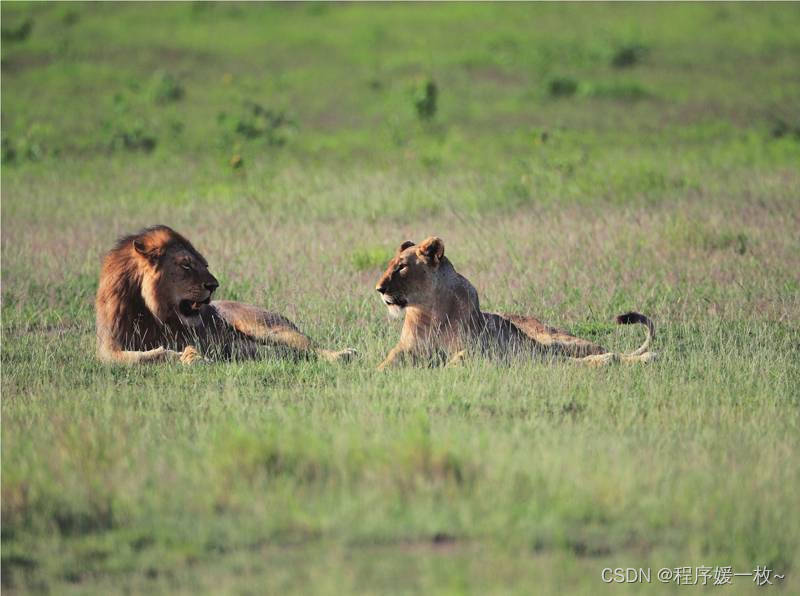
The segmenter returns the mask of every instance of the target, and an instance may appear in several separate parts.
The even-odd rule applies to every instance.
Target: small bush
[[[157,138],[152,134],[146,131],[142,124],[136,124],[129,128],[118,129],[111,137],[110,146],[113,149],[124,149],[130,151],[136,151],[140,150],[149,153],[154,149],[157,143]]]
[[[791,136],[800,141],[800,120],[793,124],[791,124],[782,118],[776,118],[773,123],[770,133],[773,138],[781,138]]]
[[[171,119],[168,123],[169,132],[174,136],[178,136],[182,134],[185,128],[185,125],[181,120]]]
[[[424,85],[419,87],[415,92],[414,103],[418,116],[422,120],[430,120],[435,116],[437,109],[437,103],[438,89],[436,83],[432,80],[428,80]]]
[[[578,82],[572,78],[566,77],[556,77],[549,81],[548,86],[549,94],[554,97],[568,97],[574,95],[578,89]]]
[[[80,21],[80,16],[76,11],[69,10],[62,15],[62,21],[65,25],[69,26],[73,25]]]
[[[612,58],[611,64],[616,68],[622,68],[631,67],[640,62],[646,53],[646,48],[639,44],[631,44],[620,47],[616,50]]]
[[[264,138],[269,145],[280,146],[284,145],[294,133],[296,123],[283,112],[266,108],[257,103],[248,101],[244,105],[244,110],[238,115],[231,116],[224,112],[219,113],[217,119],[219,124],[234,133],[247,139]]]
[[[4,137],[2,141],[2,163],[10,163],[14,161],[24,159],[32,161],[37,161],[43,158],[50,153],[56,153],[56,151],[49,150],[45,139],[52,138],[52,130],[49,125],[38,122],[33,122],[28,128],[13,141],[8,137]]]
[[[151,93],[154,103],[163,104],[181,100],[184,96],[184,90],[175,77],[166,72],[158,72],[154,75],[151,87]]]
[[[749,242],[748,237],[744,232],[736,232],[729,230],[724,230],[716,233],[709,233],[704,236],[702,245],[704,249],[709,251],[730,249],[738,255],[744,255],[747,251]]]
[[[109,149],[113,151],[122,149],[129,151],[142,151],[149,153],[156,147],[157,138],[144,121],[125,114],[121,114],[112,120],[106,121],[103,125],[107,132]]]
[[[16,27],[4,27],[0,28],[0,35],[3,42],[21,42],[28,38],[33,28],[33,20],[28,19]]]
[[[127,88],[118,92],[112,97],[111,116],[102,123],[108,139],[108,146],[112,151],[122,149],[129,151],[139,151],[150,152],[156,147],[158,135],[154,132],[155,127],[153,123],[146,115],[150,109],[146,89],[143,91],[142,87],[136,79],[128,81]],[[176,120],[163,124],[174,135],[179,133],[175,127]]]
[[[13,145],[12,141],[7,137],[2,137],[2,163],[4,164],[12,162],[16,159],[16,150]]]

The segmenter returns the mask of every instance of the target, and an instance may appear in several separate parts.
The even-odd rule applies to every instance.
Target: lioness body
[[[646,351],[654,332],[650,320],[635,312],[618,318],[619,323],[645,323],[648,328],[647,340],[643,346],[631,354],[621,355],[608,352],[603,347],[548,325],[533,317],[485,312],[481,311],[477,292],[470,282],[456,271],[444,254],[444,243],[438,238],[430,237],[418,246],[408,240],[401,245],[376,287],[392,315],[405,317],[400,339],[379,367],[385,368],[407,360],[429,362],[438,358],[453,363],[458,362],[472,349],[499,355],[524,354],[566,358],[596,365],[618,360],[645,361],[652,360],[655,354]]]
[[[184,237],[165,226],[155,226],[121,239],[104,259],[96,301],[96,322],[98,357],[106,362],[136,363],[176,360],[188,363],[201,358],[255,358],[263,353],[266,345],[288,353],[319,356],[331,360],[350,357],[354,352],[347,350],[336,352],[320,349],[290,321],[282,316],[257,307],[230,301],[210,301],[218,282],[208,270],[207,262]]]

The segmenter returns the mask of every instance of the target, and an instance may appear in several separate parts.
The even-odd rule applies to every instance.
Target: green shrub
[[[624,68],[634,66],[642,60],[646,53],[646,48],[639,44],[630,44],[619,47],[615,52],[612,58],[611,64],[616,68]]]
[[[284,112],[266,108],[256,102],[246,101],[242,111],[235,115],[230,115],[225,112],[220,112],[217,117],[218,123],[231,133],[249,140],[262,139],[272,146],[283,146],[295,132],[296,128],[295,122]]]
[[[114,132],[111,137],[110,144],[111,149],[124,149],[130,151],[138,151],[151,152],[155,147],[157,143],[157,137],[147,131],[142,124],[135,124],[128,128],[121,128]]]
[[[578,89],[578,82],[572,78],[566,77],[555,77],[549,81],[548,86],[549,94],[554,97],[568,97],[574,95]]]
[[[17,154],[12,142],[8,137],[2,137],[2,163],[4,164],[13,162],[16,158]]]
[[[774,119],[770,133],[773,138],[781,138],[789,136],[793,137],[798,140],[800,140],[800,120],[798,120],[793,123],[788,122],[784,119],[779,117]]]
[[[181,100],[184,96],[184,89],[179,83],[176,78],[167,72],[159,71],[153,77],[151,85],[151,95],[155,103],[162,104]]]
[[[418,116],[422,121],[430,120],[435,116],[437,109],[438,88],[436,84],[433,80],[428,80],[424,85],[419,87],[415,90],[414,103]]]
[[[17,26],[3,27],[0,30],[2,41],[7,42],[21,42],[28,38],[33,28],[33,20],[27,18],[24,22]]]

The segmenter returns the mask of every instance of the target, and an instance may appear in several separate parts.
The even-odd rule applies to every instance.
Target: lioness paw
[[[608,365],[614,363],[619,362],[620,359],[618,354],[609,352],[609,353],[586,356],[582,358],[574,359],[573,362],[577,362],[588,366],[599,367]]]
[[[358,352],[350,348],[338,351],[324,350],[320,350],[320,354],[327,362],[336,362],[347,363],[358,357]]]
[[[639,361],[646,363],[653,362],[657,361],[660,357],[658,352],[648,352],[650,351],[644,353],[639,356]]]

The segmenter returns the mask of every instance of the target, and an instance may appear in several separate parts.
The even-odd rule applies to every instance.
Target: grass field
[[[730,566],[740,573],[765,565],[786,578],[764,589],[791,595],[800,586],[800,4],[87,4],[2,2],[2,589],[8,593],[603,593],[657,593],[705,591],[656,581],[659,567]],[[288,316],[324,346],[357,348],[361,358],[348,366],[274,360],[199,366],[107,367],[94,360],[94,300],[101,257],[119,235],[156,223],[168,224],[190,237],[222,284],[216,296],[267,306]],[[484,308],[535,315],[620,351],[639,345],[643,330],[613,326],[612,316],[632,308],[654,317],[662,359],[656,365],[592,370],[531,362],[510,366],[477,359],[457,369],[409,368],[380,373],[375,368],[400,335],[373,288],[397,244],[441,235],[452,263],[478,287]],[[652,567],[652,584],[607,587],[600,578],[603,567]],[[750,576],[713,589],[732,595],[757,591]]]

